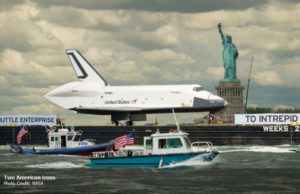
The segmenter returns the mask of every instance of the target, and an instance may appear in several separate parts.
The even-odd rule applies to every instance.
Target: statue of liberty
[[[220,22],[218,25],[219,32],[222,39],[223,49],[223,55],[224,71],[225,69],[224,75],[224,79],[221,81],[228,82],[240,82],[236,75],[236,60],[238,57],[238,51],[236,47],[232,42],[232,40],[231,36],[227,35],[224,37],[221,27],[222,27]]]

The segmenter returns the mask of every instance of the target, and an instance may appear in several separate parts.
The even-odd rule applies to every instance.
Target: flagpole
[[[13,144],[14,146],[15,133],[15,129],[14,127],[12,132],[13,134],[12,133]]]
[[[248,78],[247,88],[246,92],[246,96],[245,109],[244,110],[245,114],[247,114],[247,110],[248,98],[249,90],[251,74],[252,68],[254,58],[252,55],[251,61],[249,73]]]
[[[28,129],[26,125],[24,125],[24,127],[26,130],[30,140],[31,140],[31,134],[30,134]]]
[[[177,121],[176,115],[174,110],[172,107],[172,110],[175,121],[178,133],[180,131],[180,127]]]

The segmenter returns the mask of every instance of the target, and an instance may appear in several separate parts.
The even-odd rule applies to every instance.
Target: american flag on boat
[[[118,150],[124,146],[129,145],[133,145],[134,143],[134,141],[133,132],[129,133],[128,135],[124,135],[119,137],[115,139],[114,140],[115,146],[115,150]]]
[[[24,126],[22,126],[22,127],[18,133],[17,136],[17,143],[20,144],[21,144],[23,136],[27,134],[29,132],[26,131]]]

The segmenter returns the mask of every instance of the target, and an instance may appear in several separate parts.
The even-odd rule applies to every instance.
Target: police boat
[[[128,150],[121,149],[117,151],[111,150],[109,151],[93,152],[93,156],[90,160],[90,164],[88,166],[91,168],[159,168],[167,165],[176,164],[201,155],[201,160],[206,162],[210,162],[218,155],[218,151],[214,148],[211,142],[195,142],[191,143],[188,137],[188,133],[182,132],[180,129],[172,131],[172,130],[167,133],[161,133],[158,131],[150,136],[144,137],[144,141],[143,150],[136,151]]]
[[[71,155],[80,155],[85,156],[92,155],[93,152],[104,151],[115,144],[113,141],[101,144],[97,144],[92,140],[80,140],[82,133],[81,131],[76,131],[73,129],[70,130],[66,128],[61,128],[59,129],[53,129],[48,132],[48,148],[35,149],[34,147],[31,149],[24,149],[19,145],[10,145],[12,152],[19,154],[32,154],[45,155],[49,154],[50,155],[54,154]]]

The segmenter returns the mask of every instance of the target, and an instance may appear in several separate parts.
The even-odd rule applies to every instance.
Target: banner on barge
[[[235,117],[235,124],[240,125],[275,125],[298,125],[300,122],[300,114],[276,114],[269,113],[265,114],[236,114]]]
[[[1,125],[8,126],[15,126],[28,125],[32,126],[36,125],[43,126],[48,125],[52,125],[56,124],[57,120],[56,116],[50,115],[0,115],[0,127]]]

